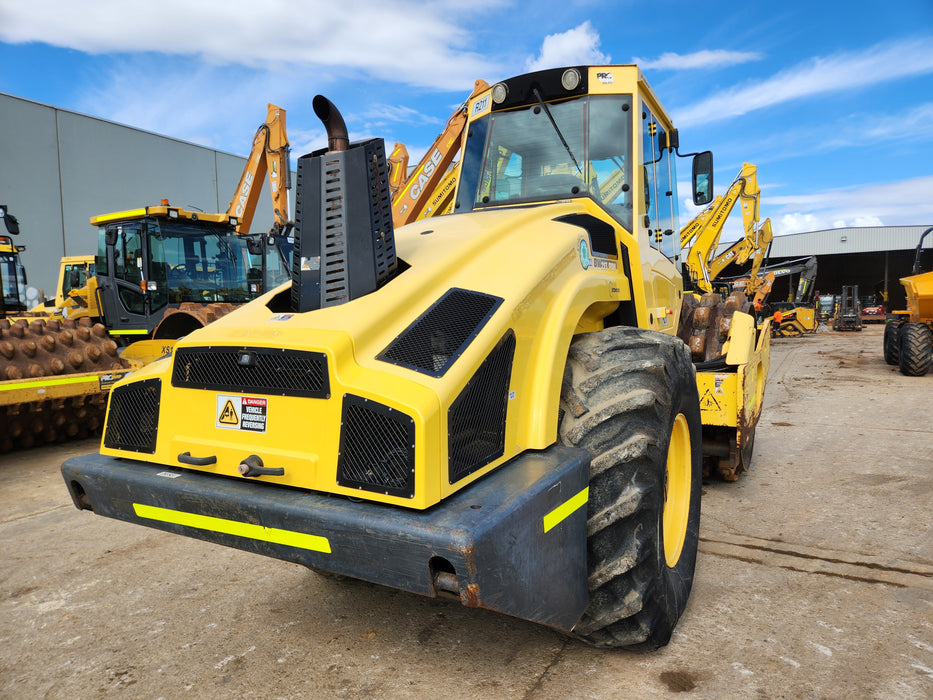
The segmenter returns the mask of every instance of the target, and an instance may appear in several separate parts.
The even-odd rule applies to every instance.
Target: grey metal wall
[[[778,236],[774,237],[770,255],[775,258],[798,257],[813,255],[827,255],[865,253],[904,250],[915,250],[921,234],[931,223],[926,226],[853,227]],[[933,241],[928,240],[925,247],[933,246]]]
[[[59,258],[64,255],[94,254],[97,248],[97,231],[89,223],[90,216],[158,204],[162,198],[185,208],[212,212],[225,211],[247,159],[241,157],[0,93],[0,199],[19,220],[21,232],[17,243],[28,247],[22,257],[31,284],[53,294],[57,279]],[[273,215],[267,182],[263,187],[253,224],[253,231],[267,230],[272,225]],[[265,115],[257,115],[256,126],[262,123]]]

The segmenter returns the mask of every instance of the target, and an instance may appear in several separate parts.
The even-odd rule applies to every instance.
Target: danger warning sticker
[[[237,395],[221,395],[216,396],[216,427],[225,429],[244,430],[259,432],[266,432],[268,399],[259,397],[253,397]]]

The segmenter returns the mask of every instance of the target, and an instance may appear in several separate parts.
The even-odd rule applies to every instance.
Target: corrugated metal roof
[[[915,226],[863,227],[840,228],[778,236],[773,237],[770,258],[800,257],[812,255],[824,255],[891,251],[900,250],[915,250],[921,235],[929,226]],[[925,241],[924,248],[933,247],[933,233]]]

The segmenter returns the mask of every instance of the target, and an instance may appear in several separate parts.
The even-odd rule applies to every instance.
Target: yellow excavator
[[[351,141],[335,106],[319,94],[312,104],[328,131],[328,147],[299,158],[292,284],[275,289],[177,342],[174,353],[136,372],[112,391],[100,452],[65,461],[61,471],[76,508],[429,596],[454,595],[469,607],[483,607],[553,627],[594,646],[651,649],[667,643],[687,603],[695,571],[704,454],[725,462],[749,458],[752,438],[767,372],[769,334],[758,330],[744,294],[716,304],[688,307],[679,260],[676,176],[679,135],[637,66],[599,65],[550,69],[508,78],[470,98],[453,214],[393,228],[383,140]],[[712,201],[712,153],[693,155],[692,197],[699,206]],[[721,430],[708,436],[702,418],[714,409],[722,415]],[[602,186],[622,170],[620,184],[607,199]],[[745,406],[736,426],[736,401]]]
[[[704,293],[714,292],[713,283],[730,264],[745,265],[751,258],[752,264],[747,277],[749,281],[744,290],[746,294],[754,294],[761,283],[758,272],[768,252],[773,236],[769,217],[759,225],[760,191],[757,182],[757,167],[746,162],[724,195],[717,196],[710,205],[685,226],[680,233],[682,250],[689,248],[686,260],[687,270],[694,285]],[[741,202],[744,230],[744,236],[720,254],[716,253],[725,222],[737,202]]]

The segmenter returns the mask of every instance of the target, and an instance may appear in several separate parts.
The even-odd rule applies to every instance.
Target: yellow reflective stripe
[[[8,386],[0,386],[0,391],[9,390],[17,390],[38,387],[47,387],[81,383],[84,382],[98,382],[98,377],[96,374],[90,377],[86,375],[66,377],[56,379],[50,378],[39,379],[35,381],[25,382],[16,381]]]
[[[148,331],[145,329],[130,329],[128,330],[111,330],[108,332],[112,335],[147,335]]]
[[[586,504],[588,500],[588,487],[587,487],[544,516],[543,521],[545,534],[582,506]]]
[[[225,534],[331,554],[330,542],[324,537],[241,522],[225,519],[134,503],[134,511],[138,517],[149,519]]]

